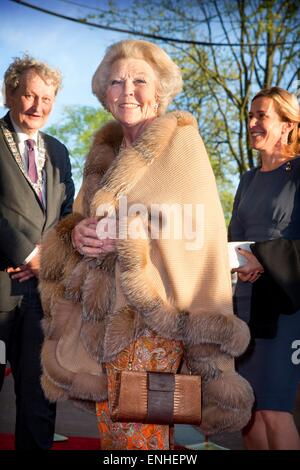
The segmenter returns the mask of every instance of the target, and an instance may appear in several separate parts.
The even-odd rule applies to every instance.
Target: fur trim
[[[55,280],[59,280],[62,278],[63,272],[61,261],[66,259],[66,248],[65,244],[61,242],[55,229],[51,229],[44,237],[41,247],[41,279],[46,279],[51,281]],[[54,260],[60,261],[55,263]]]
[[[89,270],[89,263],[84,257],[76,264],[74,264],[73,270],[69,269],[69,275],[65,279],[64,283],[65,289],[65,298],[74,302],[80,302],[82,295],[82,290],[84,283],[86,277]]]
[[[107,380],[105,375],[101,376],[95,376],[85,373],[79,373],[74,375],[74,379],[70,387],[66,390],[63,389],[61,384],[57,385],[52,379],[50,379],[45,370],[41,378],[41,385],[46,397],[53,402],[60,400],[66,400],[68,399],[84,401],[92,401],[93,403],[99,401],[105,401],[107,398]]]
[[[73,229],[80,221],[84,219],[84,215],[77,213],[73,213],[64,218],[56,225],[55,230],[56,231],[59,238],[60,239],[66,243],[67,247],[71,244],[72,244],[71,237],[71,233]]]
[[[185,339],[185,344],[190,345],[195,345],[204,343],[217,344],[220,346],[220,351],[230,355],[236,357],[243,353],[246,349],[250,340],[250,334],[247,324],[234,315],[226,316],[221,314],[209,315],[202,314],[204,315],[189,315],[189,320],[186,324]]]
[[[104,175],[100,173],[101,174],[89,174],[84,181],[81,189],[83,194],[81,212],[87,217],[91,217],[92,215],[90,207],[91,207],[91,203],[96,192],[99,188],[101,179]]]
[[[43,371],[42,382],[45,395],[52,400],[57,400],[63,397],[97,401],[104,401],[107,397],[107,379],[105,374],[94,375],[92,374],[79,371],[75,373],[64,368],[58,363],[56,355],[57,341],[47,339],[44,343],[41,356],[43,365]],[[54,387],[50,387],[51,383]]]
[[[113,359],[116,355],[125,348],[132,342],[134,338],[135,322],[135,312],[131,307],[126,307],[118,311],[113,313],[109,316],[106,328],[104,343],[104,352],[103,361],[108,362]]]
[[[94,323],[104,319],[105,315],[109,312],[114,301],[114,295],[113,295],[115,288],[114,283],[114,279],[111,274],[99,268],[88,271],[86,275],[83,286],[83,295],[82,299],[83,313],[83,319]]]
[[[83,400],[90,400],[96,402],[100,401],[105,401],[107,398],[107,379],[105,374],[98,376],[82,372],[78,372],[75,376],[70,389],[69,394],[70,398],[75,398]]]
[[[229,372],[224,372],[221,376],[216,379],[203,384],[202,394],[203,400],[203,409],[202,420],[200,428],[206,435],[223,432],[233,432],[241,430],[249,421],[251,417],[251,411],[254,401],[254,396],[251,388],[247,381],[233,371]]]
[[[123,133],[120,125],[116,122],[112,121],[98,131],[95,135],[92,147],[87,157],[84,170],[84,179],[82,187],[83,195],[83,212],[87,217],[91,216],[91,212],[90,208],[93,197],[102,184],[102,178],[111,165],[117,154],[123,138]]]
[[[53,383],[46,373],[43,373],[42,377],[41,378],[41,385],[45,395],[50,402],[53,402],[66,400],[69,398],[67,392]]]
[[[75,255],[76,262],[81,256],[72,248],[71,235],[72,230],[79,221],[84,218],[79,214],[71,214],[60,221],[55,228],[49,231],[43,240],[41,251],[41,259],[40,280],[53,280],[58,281],[63,278],[64,270],[66,261],[71,255]]]
[[[99,364],[102,362],[103,354],[103,349],[105,330],[105,325],[103,321],[95,324],[93,323],[83,322],[81,327],[80,338],[86,350],[92,359],[96,360]]]
[[[189,368],[194,375],[200,375],[202,380],[205,381],[212,379],[218,378],[222,373],[218,366],[220,361],[224,359],[224,355],[220,354],[220,350],[219,345],[213,344],[202,344],[198,345],[185,348],[185,354],[187,359],[187,363]],[[228,359],[231,357],[229,355]]]
[[[40,280],[39,283],[39,291],[40,293],[44,316],[49,318],[51,315],[52,306],[61,298],[63,297],[64,293],[64,285],[56,281]]]
[[[83,256],[74,249],[75,250],[71,249],[73,250],[70,250],[69,255],[65,260],[63,272],[64,276],[64,279],[68,277],[74,270],[78,263],[80,263],[83,258]]]
[[[43,333],[44,337],[47,338],[50,330],[51,324],[51,319],[50,315],[43,318],[40,323]]]
[[[98,175],[106,172],[112,163],[120,147],[123,137],[123,132],[120,124],[115,121],[111,121],[97,131],[94,137],[92,146],[87,156],[84,169],[84,178],[89,175],[94,174]]]

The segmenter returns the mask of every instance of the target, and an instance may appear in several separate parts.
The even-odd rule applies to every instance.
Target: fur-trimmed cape
[[[120,125],[113,121],[97,132],[85,165],[83,184],[75,205],[76,212],[64,219],[45,238],[42,249],[40,287],[45,314],[44,327],[46,337],[42,352],[43,373],[42,382],[46,394],[50,400],[71,398],[85,403],[105,400],[107,396],[106,377],[100,364],[111,360],[133,340],[134,334],[142,335],[146,327],[161,336],[182,341],[192,373],[201,375],[203,380],[203,411],[202,428],[205,433],[240,430],[249,421],[253,399],[252,391],[248,383],[234,371],[233,358],[242,354],[248,345],[249,335],[247,325],[233,315],[230,272],[227,257],[226,229],[212,170],[194,118],[188,113],[176,111],[155,119],[130,148],[121,149],[122,133]],[[161,209],[158,218],[155,210],[146,221],[146,232],[153,235],[152,228],[159,227],[159,237],[148,236],[136,239],[129,235],[130,221],[137,222],[134,214],[142,210],[136,205],[131,217],[120,219],[119,236],[116,252],[93,260],[82,256],[72,248],[71,232],[76,223],[84,217],[95,215],[98,208],[105,204],[120,213],[121,200],[125,198],[129,209],[135,204],[141,204],[149,210],[158,205]],[[168,237],[161,236],[168,221],[168,212],[172,204],[175,209],[186,208],[192,226],[197,229],[198,243],[183,229],[180,236],[171,230]]]

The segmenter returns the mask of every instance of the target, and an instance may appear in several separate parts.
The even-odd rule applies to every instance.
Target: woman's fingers
[[[93,218],[88,218],[90,219],[85,219],[78,223],[74,228],[72,232],[72,240],[74,248],[81,254],[87,256],[96,257],[100,254],[104,252],[110,252],[115,250],[115,240],[107,238],[105,232],[101,232],[102,238],[98,236],[96,228],[97,228],[97,219]]]
[[[81,254],[85,256],[93,257],[97,257],[104,251],[99,248],[95,248],[91,247],[83,246],[80,251]]]
[[[258,279],[261,275],[261,273],[259,272],[254,272],[256,273],[252,273],[250,280],[251,283],[253,283],[258,280]]]
[[[245,258],[250,260],[251,259],[254,257],[253,253],[247,250],[241,249],[243,248],[238,247],[237,249],[239,253],[240,254],[245,257]]]
[[[85,247],[91,247],[100,249],[103,245],[103,242],[98,238],[96,230],[97,224],[97,218],[88,218],[79,222],[74,228],[72,232],[72,242],[75,249],[82,254],[86,254],[85,251],[87,251],[82,249]],[[100,252],[98,251],[98,255]]]
[[[238,272],[238,276],[241,281],[244,282],[255,282],[261,275],[261,273],[257,271],[254,271],[250,273],[246,273]]]

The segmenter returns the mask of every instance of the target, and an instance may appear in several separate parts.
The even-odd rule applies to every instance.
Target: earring
[[[159,109],[158,108],[158,103],[155,103],[152,105],[155,110]]]

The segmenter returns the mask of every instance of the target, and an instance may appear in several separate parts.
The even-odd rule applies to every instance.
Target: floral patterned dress
[[[108,401],[96,403],[96,412],[100,437],[100,446],[102,450],[166,450],[174,448],[173,435],[174,428],[167,425],[146,424],[138,423],[125,423],[111,422]],[[180,341],[170,340],[156,336],[150,330],[146,330],[145,335],[136,340],[134,346],[134,354],[132,358],[132,345],[120,352],[113,362],[105,364],[107,372],[108,382],[108,387],[115,387],[116,370],[121,370],[128,369],[128,365],[130,358],[132,361],[132,370],[141,371],[155,371],[176,372],[180,364],[183,352],[182,346]]]

